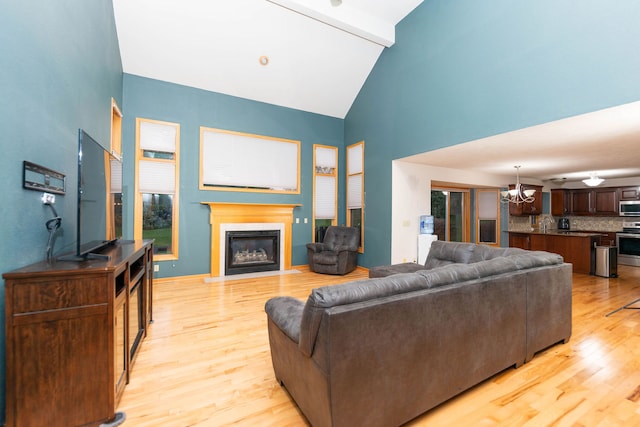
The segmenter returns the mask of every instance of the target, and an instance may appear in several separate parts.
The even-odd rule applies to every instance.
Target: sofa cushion
[[[379,266],[373,267],[369,269],[369,278],[377,278],[389,276],[394,274],[411,273],[416,272],[425,268],[423,265],[411,262],[413,263],[403,263],[391,265]]]
[[[425,264],[425,269],[430,269],[453,263],[469,263],[473,254],[474,249],[477,245],[468,243],[440,241],[436,241],[432,242]]]
[[[495,247],[484,245],[477,245],[474,249],[471,257],[470,262],[477,262],[496,258],[501,257],[506,257],[512,255],[526,253],[525,249],[515,248],[509,248]]]
[[[563,259],[560,255],[546,252],[534,252],[521,250],[523,251],[514,251],[511,255],[499,257],[467,264],[450,264],[428,270],[421,270],[416,273],[424,278],[427,282],[427,287],[431,288],[483,278],[511,272],[521,270],[563,263]],[[502,252],[498,250],[495,252]]]
[[[524,251],[524,253],[511,255],[507,258],[511,259],[518,267],[518,269],[525,269],[550,265],[561,264],[565,261],[561,255],[553,253],[541,251]]]

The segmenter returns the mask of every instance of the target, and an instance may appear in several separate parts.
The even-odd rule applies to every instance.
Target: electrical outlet
[[[43,204],[54,204],[55,202],[55,195],[48,193],[44,192],[41,199]]]

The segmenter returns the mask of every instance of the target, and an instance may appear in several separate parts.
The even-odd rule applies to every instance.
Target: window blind
[[[347,148],[347,155],[347,174],[352,175],[352,174],[363,173],[363,144],[357,144]]]
[[[276,139],[245,134],[230,133],[226,131],[214,130],[203,130],[201,138],[202,151],[201,168],[201,185],[248,188],[278,190],[290,192],[299,191],[299,141]]]
[[[498,199],[498,195],[497,191],[480,191],[477,193],[478,203],[478,218],[483,219],[496,219],[498,215],[498,208],[499,204]]]
[[[140,134],[139,136],[140,146],[142,150],[166,152],[170,152],[172,153],[176,151],[176,126],[146,121],[141,121],[139,130]]]
[[[315,203],[314,210],[316,219],[332,219],[336,218],[336,178],[329,176],[316,176],[315,198],[314,203]]]
[[[336,154],[337,150],[334,148],[316,147],[315,156],[315,166],[325,168],[336,168],[337,158]]]
[[[348,177],[347,202],[347,209],[353,209],[362,208],[362,175],[361,174],[357,175],[353,175]]]
[[[116,160],[110,159],[111,186],[111,193],[122,193],[122,163]]]
[[[142,193],[149,193],[172,194],[175,192],[175,164],[172,162],[165,162],[141,160],[139,163],[139,191]]]

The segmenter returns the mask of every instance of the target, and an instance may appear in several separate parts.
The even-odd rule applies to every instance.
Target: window
[[[347,225],[350,226],[360,228],[360,235],[359,252],[362,253],[364,249],[364,200],[365,196],[364,185],[364,141],[362,141],[347,147]]]
[[[114,206],[114,209],[107,209],[106,224],[107,222],[107,238],[111,239],[123,237],[122,220],[122,162],[110,159],[111,167],[107,169],[111,172],[110,181],[110,185],[109,198],[107,202],[107,206]],[[114,98],[111,98],[111,132],[110,151],[116,158],[121,159],[122,114]]]
[[[461,242],[470,242],[470,194],[469,189],[453,188],[432,183],[431,200],[431,212],[434,217],[434,234],[438,235],[438,240]]]
[[[327,228],[329,226],[337,224],[337,185],[338,149],[335,147],[314,144],[314,168],[313,172],[314,186],[313,222],[312,227],[314,231],[313,242],[322,242]]]
[[[300,141],[237,132],[225,130],[201,127],[200,183],[199,188],[204,190],[265,192],[291,194],[300,194],[300,177],[299,173],[300,157]]]
[[[158,260],[177,259],[178,255],[179,157],[179,142],[180,128],[179,124],[139,118],[136,121],[136,161],[137,171],[136,175],[134,235],[136,239],[155,239],[154,248],[154,257]]]
[[[111,102],[112,109],[111,122],[111,152],[116,154],[117,156],[121,156],[122,152],[121,146],[122,124],[122,114],[115,100],[112,97]]]
[[[492,245],[499,245],[499,210],[500,206],[499,197],[497,189],[478,189],[476,192],[476,216],[477,222],[476,243],[480,243]]]

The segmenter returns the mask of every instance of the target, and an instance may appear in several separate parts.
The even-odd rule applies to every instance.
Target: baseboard
[[[208,274],[199,274],[197,275],[191,275],[177,276],[161,278],[154,278],[153,280],[155,284],[160,284],[178,280],[202,280],[207,279],[212,277]],[[292,269],[297,270],[302,273],[311,271],[308,264],[302,265],[292,266]],[[357,266],[355,270],[359,270],[363,272],[368,272],[369,270],[367,267]]]
[[[180,280],[201,280],[205,278],[209,278],[211,276],[208,274],[200,274],[196,275],[192,275],[176,276],[160,278],[155,278],[154,276],[153,280],[155,284],[160,284],[173,281]]]

